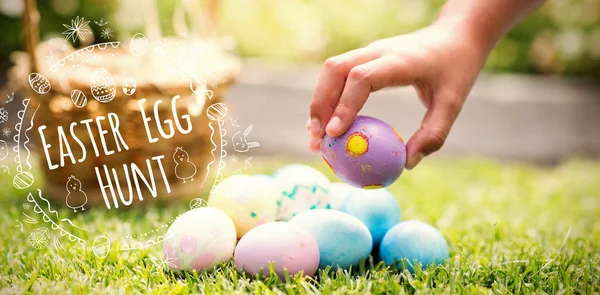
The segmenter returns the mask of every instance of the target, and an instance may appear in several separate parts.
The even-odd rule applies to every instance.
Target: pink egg
[[[322,142],[321,151],[324,160],[336,175],[345,182],[356,187],[368,189],[382,188],[390,185],[401,175],[406,163],[406,149],[403,140],[391,126],[380,120],[365,116],[358,116],[346,132],[339,137],[335,138],[325,135]]]
[[[234,254],[234,259],[237,269],[253,275],[260,274],[265,275],[269,275],[269,263],[272,263],[275,271],[280,278],[284,278],[284,270],[287,270],[288,274],[292,276],[303,271],[303,275],[313,276],[318,268],[320,257],[319,249],[316,241],[312,235],[302,228],[292,225],[286,222],[275,222],[264,224],[252,229],[245,235],[239,241]]]

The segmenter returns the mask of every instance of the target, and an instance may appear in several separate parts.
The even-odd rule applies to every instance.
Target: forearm
[[[544,3],[544,0],[448,0],[442,9],[436,22],[437,25],[450,26],[454,29],[463,34],[483,50],[485,54],[489,53],[500,39],[519,21]]]

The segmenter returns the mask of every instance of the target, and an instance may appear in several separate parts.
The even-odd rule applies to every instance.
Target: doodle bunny
[[[66,203],[68,207],[72,209],[76,212],[78,208],[84,211],[85,209],[84,207],[87,203],[87,196],[83,190],[82,192],[82,185],[80,181],[75,176],[71,175],[68,180],[66,186],[68,193],[66,197]]]
[[[177,147],[175,153],[173,154],[173,158],[176,164],[175,171],[176,177],[183,180],[183,183],[186,183],[186,180],[189,179],[192,181],[197,171],[196,167],[193,163],[189,161],[189,156],[187,152],[180,147]]]
[[[248,142],[247,138],[246,138],[250,133],[252,131],[253,127],[251,124],[244,132],[239,131],[234,134],[232,138],[232,140],[234,144],[234,150],[238,152],[246,152],[251,148],[258,147],[261,145],[257,142]]]

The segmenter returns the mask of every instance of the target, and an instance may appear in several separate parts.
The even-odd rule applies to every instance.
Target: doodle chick
[[[193,163],[189,161],[189,156],[187,152],[180,147],[177,147],[175,153],[173,154],[173,158],[176,164],[175,171],[176,177],[183,180],[185,184],[188,179],[192,181],[197,171],[196,167]]]
[[[81,209],[82,212],[86,209],[84,207],[87,203],[87,196],[83,190],[82,192],[82,185],[79,179],[72,175],[68,179],[66,186],[68,193],[66,197],[66,202],[67,206],[77,212],[77,209]]]

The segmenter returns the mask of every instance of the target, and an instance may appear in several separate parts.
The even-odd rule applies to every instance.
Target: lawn
[[[587,294],[600,292],[600,162],[585,160],[572,160],[556,167],[543,167],[521,164],[509,164],[483,160],[454,160],[428,159],[413,171],[405,173],[390,189],[397,197],[401,207],[403,220],[418,219],[432,224],[442,232],[450,246],[450,259],[445,265],[417,272],[416,276],[392,270],[371,259],[350,272],[322,270],[315,278],[292,277],[280,282],[276,277],[253,279],[237,272],[230,262],[209,273],[188,273],[180,275],[157,269],[154,262],[160,246],[137,251],[120,252],[116,242],[106,259],[97,259],[91,251],[49,230],[52,237],[57,236],[66,250],[55,247],[51,239],[47,247],[37,251],[26,242],[31,231],[44,225],[25,223],[22,232],[15,220],[22,220],[24,197],[12,189],[7,177],[0,178],[0,205],[4,211],[0,216],[0,264],[2,271],[0,278],[1,294],[23,293],[76,294],[132,294],[136,293],[177,294],[199,293],[214,294],[250,293],[291,294],[318,293],[331,294],[472,293],[546,293]],[[91,210],[85,215],[72,215],[64,208],[58,214],[71,218],[77,224],[84,224],[90,238],[103,232],[123,236],[136,232],[149,231],[185,211],[188,203],[172,204],[166,206],[124,211]],[[255,164],[253,172],[271,172],[283,163],[278,160]],[[315,166],[334,179],[321,162],[312,162]]]

